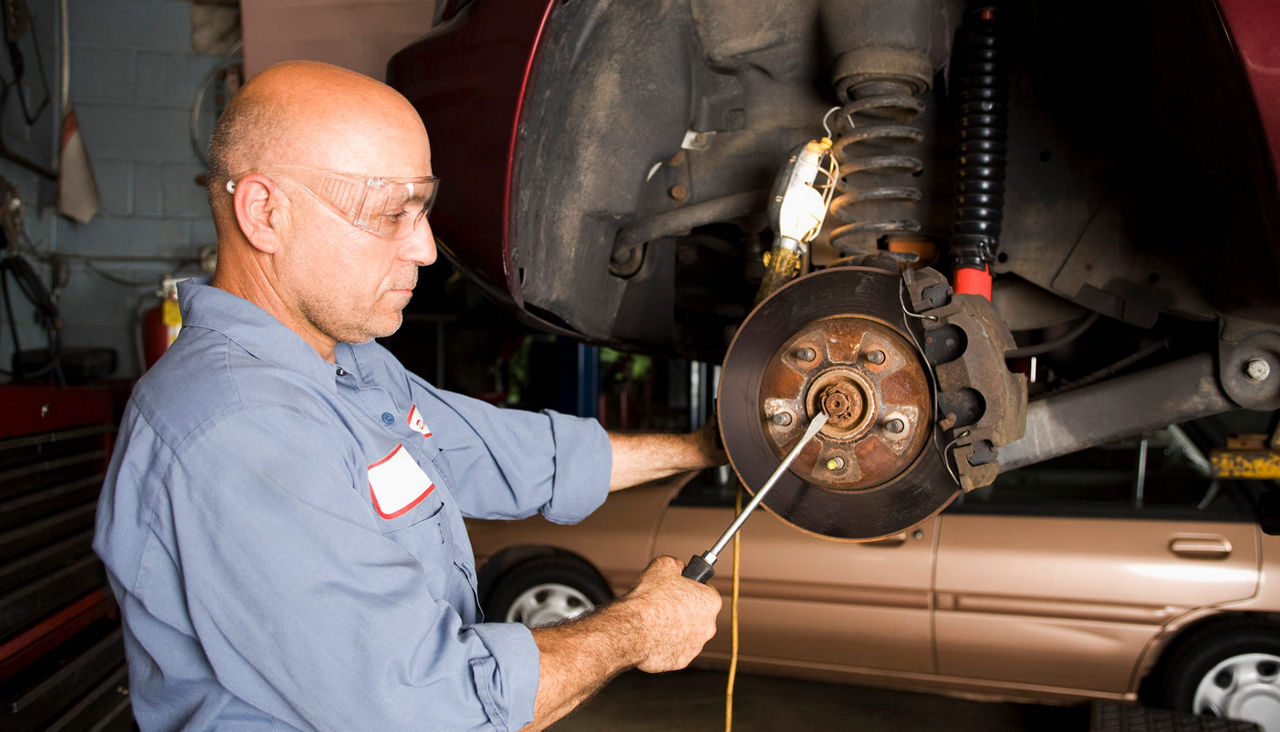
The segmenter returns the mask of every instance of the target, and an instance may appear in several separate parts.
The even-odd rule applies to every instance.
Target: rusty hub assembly
[[[838,267],[806,275],[777,290],[750,314],[732,341],[723,365],[718,400],[721,432],[733,467],[749,491],[761,486],[820,410],[830,415],[827,423],[762,502],[770,511],[803,531],[831,538],[859,541],[872,540],[901,532],[944,508],[960,492],[934,439],[937,426],[930,375],[911,329],[921,327],[903,312],[898,274],[868,267]]]

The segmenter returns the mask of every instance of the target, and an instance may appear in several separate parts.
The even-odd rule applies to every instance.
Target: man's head
[[[361,342],[395,332],[417,279],[417,267],[432,263],[437,253],[428,223],[412,221],[433,190],[428,136],[414,108],[394,90],[368,77],[330,65],[308,62],[289,62],[266,69],[247,83],[220,118],[211,141],[209,195],[219,241],[219,264],[214,284],[260,305],[305,338],[322,356],[332,359],[336,341]]]

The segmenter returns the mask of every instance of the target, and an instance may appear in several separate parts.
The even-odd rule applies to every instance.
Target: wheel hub
[[[760,389],[764,411],[761,417],[776,456],[781,459],[818,411],[825,411],[830,419],[814,442],[820,444],[811,470],[800,474],[809,481],[836,490],[860,489],[879,484],[905,471],[929,438],[927,414],[930,399],[928,378],[911,344],[891,327],[866,317],[848,314],[822,319],[807,325],[781,347],[766,366]]]
[[[811,418],[819,411],[825,411],[830,417],[824,429],[829,438],[848,439],[859,437],[870,427],[877,407],[873,387],[864,375],[846,368],[834,367],[820,373],[803,396],[806,414]]]

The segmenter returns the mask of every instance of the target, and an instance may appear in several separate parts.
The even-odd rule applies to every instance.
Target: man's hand
[[[640,647],[642,655],[635,666],[645,672],[654,673],[680,669],[688,665],[715,633],[717,616],[722,603],[719,593],[710,587],[682,577],[683,563],[671,556],[662,556],[655,559],[642,574],[634,588],[618,602],[636,614],[639,632],[643,641]]]
[[[577,706],[616,674],[633,666],[650,673],[680,669],[688,665],[715,633],[715,618],[722,604],[716,590],[680,576],[684,565],[674,557],[665,556],[656,558],[643,573],[632,590],[620,599],[582,618],[560,625],[532,631],[540,653],[539,683],[535,705],[535,719],[527,729],[543,729]]]
[[[697,448],[704,458],[714,466],[722,465],[726,463],[728,459],[720,431],[718,419],[714,415],[693,434]]]

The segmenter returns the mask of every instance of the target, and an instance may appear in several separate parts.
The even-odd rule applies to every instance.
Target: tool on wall
[[[0,118],[4,113],[11,94],[16,92],[22,111],[23,119],[28,126],[33,126],[48,105],[50,96],[48,82],[30,11],[25,0],[3,0],[2,6],[7,52],[13,79],[0,79]],[[0,155],[35,173],[56,180],[57,172],[53,164],[45,165],[11,149],[5,144],[3,132],[0,130]],[[25,90],[27,86],[26,59],[21,48],[22,38],[29,36],[38,72],[36,90],[40,95],[34,99],[29,99]]]
[[[3,5],[6,43],[9,58],[15,78],[13,85],[17,87],[17,94],[27,126],[33,125],[50,102],[49,86],[39,46],[37,34],[33,32],[33,20],[26,0],[4,0]],[[20,45],[21,40],[29,32],[38,74],[34,91],[38,96],[32,100],[28,99],[24,82],[26,75],[26,60]]]
[[[61,59],[61,106],[63,120],[59,150],[57,208],[60,213],[81,223],[88,223],[98,211],[100,198],[87,150],[70,98],[70,51],[67,0],[60,1]]]
[[[0,374],[21,381],[38,378],[53,373],[60,376],[61,330],[61,317],[57,302],[59,267],[54,267],[54,288],[52,292],[43,283],[28,259],[21,254],[20,245],[25,235],[25,227],[23,221],[24,205],[17,188],[9,181],[0,176],[0,239],[3,243],[0,259],[0,303],[13,345],[13,370],[0,368]],[[43,361],[30,369],[25,365],[16,314],[10,292],[11,281],[34,308],[35,321],[46,331],[48,342]]]

